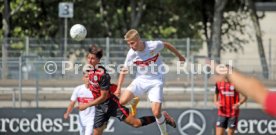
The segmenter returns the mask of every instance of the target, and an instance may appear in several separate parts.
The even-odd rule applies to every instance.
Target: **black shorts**
[[[128,117],[129,113],[129,109],[124,106],[123,106],[119,103],[119,99],[115,96],[113,95],[103,103],[99,105],[96,106],[95,116],[94,121],[94,128],[97,128],[102,127],[105,123],[106,125],[108,121],[111,116],[114,117],[116,117],[121,121],[125,120]]]
[[[226,129],[228,126],[228,128],[232,128],[235,129],[237,127],[238,117],[230,117],[218,116],[216,124],[217,127],[221,127]]]

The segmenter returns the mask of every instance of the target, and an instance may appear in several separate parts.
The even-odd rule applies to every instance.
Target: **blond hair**
[[[128,31],[124,36],[124,40],[126,41],[131,40],[135,40],[140,38],[138,31],[134,29],[132,29]]]

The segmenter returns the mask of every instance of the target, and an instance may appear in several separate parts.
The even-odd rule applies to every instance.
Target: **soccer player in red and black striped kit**
[[[121,121],[123,121],[128,124],[134,127],[139,127],[147,125],[152,123],[156,121],[154,116],[146,116],[139,118],[135,118],[134,116],[130,115],[129,114],[129,109],[119,103],[119,99],[111,92],[110,87],[111,86],[110,81],[110,77],[105,68],[101,65],[100,64],[100,59],[102,58],[103,54],[103,53],[102,49],[95,47],[97,46],[93,46],[88,50],[87,61],[88,59],[90,66],[89,73],[89,83],[90,81],[89,89],[91,90],[94,97],[94,100],[86,104],[82,104],[78,106],[79,110],[83,110],[89,107],[94,106],[96,107],[94,122],[94,135],[102,135],[104,128],[105,128],[108,121],[111,116],[116,117]]]
[[[223,135],[225,131],[226,128],[228,128],[228,135],[233,135],[237,125],[239,113],[239,106],[244,103],[247,99],[247,97],[245,96],[241,96],[243,97],[240,101],[240,95],[238,91],[236,91],[235,86],[231,83],[230,83],[226,77],[222,76],[221,81],[218,81],[216,84],[216,91],[214,97],[214,102],[216,106],[218,109],[218,116],[216,124],[216,135]]]
[[[208,60],[207,63],[219,76],[223,76],[227,78],[231,83],[235,85],[236,90],[251,98],[261,105],[262,105],[264,111],[271,116],[276,117],[276,109],[275,105],[276,101],[276,91],[271,91],[266,87],[257,78],[240,73],[242,72],[237,71],[226,65],[222,66],[220,65],[218,69],[217,66],[218,66],[215,62],[212,66],[211,61],[212,60]]]

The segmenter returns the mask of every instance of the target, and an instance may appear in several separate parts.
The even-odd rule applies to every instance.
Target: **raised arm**
[[[162,42],[164,43],[164,47],[166,48],[176,55],[179,59],[179,61],[185,61],[185,57],[183,56],[182,55],[173,45],[167,42]]]

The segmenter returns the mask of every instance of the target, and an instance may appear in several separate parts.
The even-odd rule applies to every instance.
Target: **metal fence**
[[[98,38],[86,39],[80,42],[68,40],[67,52],[64,51],[63,41],[59,39],[34,39],[29,37],[22,39],[12,38],[8,40],[8,56],[7,61],[8,71],[7,69],[8,76],[4,79],[0,79],[0,83],[4,84],[12,80],[16,80],[17,89],[13,92],[13,102],[15,99],[16,92],[21,105],[22,93],[22,87],[24,87],[24,81],[32,80],[36,82],[31,86],[36,88],[36,93],[33,100],[36,100],[38,108],[39,91],[43,87],[65,87],[72,87],[80,83],[82,68],[78,67],[85,65],[86,50],[93,44],[95,44],[104,50],[104,56],[101,62],[106,65],[114,65],[113,69],[119,69],[118,64],[123,64],[128,50],[126,43],[122,39],[110,38]],[[208,74],[202,71],[202,66],[206,64],[205,62],[206,55],[201,50],[206,46],[202,40],[198,40],[186,38],[187,39],[164,39],[171,43],[182,53],[186,56],[188,63],[186,67],[182,65],[177,64],[177,58],[171,53],[164,49],[161,54],[164,61],[169,67],[169,72],[165,74],[165,89],[169,91],[175,91],[176,93],[170,100],[184,100],[191,102],[189,106],[194,107],[197,102],[205,101],[203,102],[206,107],[208,102],[212,101],[212,92],[213,84],[208,81]],[[231,62],[237,68],[247,73],[263,79],[261,66],[258,59],[254,58],[243,59],[230,57],[222,59],[223,63]],[[268,81],[274,81],[276,74],[276,64],[272,61],[276,61],[276,57],[270,57],[269,66],[269,76]],[[53,73],[48,73],[45,68],[49,62],[55,64],[57,70]],[[134,78],[135,74],[132,74],[126,77],[127,85]],[[114,83],[118,77],[118,72],[114,72],[111,76]],[[0,61],[0,68],[3,69],[3,58]],[[67,64],[72,63],[71,67]],[[271,54],[267,54],[267,56],[271,56]],[[60,70],[65,68],[68,70]],[[0,43],[3,43],[0,38]],[[55,86],[57,82],[59,85]],[[2,71],[0,74],[2,77]],[[58,82],[63,81],[62,83]]]
[[[7,60],[8,68],[8,75],[7,79],[17,79],[20,71],[19,66],[21,60],[22,68],[23,72],[30,72],[31,69],[36,69],[41,79],[60,79],[64,78],[71,79],[79,78],[78,76],[74,77],[67,77],[62,74],[61,78],[59,73],[56,73],[56,76],[53,75],[49,76],[44,74],[43,69],[43,65],[48,61],[53,61],[59,63],[62,61],[69,61],[75,64],[85,63],[85,57],[87,48],[94,44],[98,46],[104,50],[104,56],[102,61],[105,65],[110,64],[123,64],[126,55],[128,51],[128,48],[125,42],[121,39],[110,38],[106,38],[86,39],[80,42],[68,40],[67,50],[65,53],[64,50],[63,41],[58,39],[35,39],[26,37],[28,38],[22,39],[12,38],[8,40],[8,56]],[[189,56],[191,52],[195,52],[199,50],[202,46],[202,40],[180,39],[168,39],[168,41],[175,45],[177,49],[185,55]],[[163,51],[162,54],[163,58],[166,63],[171,64],[175,58],[171,53],[167,51]],[[29,73],[25,79],[33,79],[36,75]],[[3,57],[0,62],[1,64],[1,69],[3,66]],[[1,53],[2,56],[2,50]]]
[[[105,65],[109,64],[113,64],[118,65],[124,63],[125,57],[128,51],[128,48],[126,44],[122,39],[112,38],[89,38],[79,42],[69,39],[68,38],[68,42],[67,49],[65,49],[63,39],[36,39],[27,37],[22,39],[18,38],[11,38],[7,40],[7,50],[8,56],[7,61],[8,71],[8,75],[6,79],[17,79],[20,71],[19,66],[20,61],[22,61],[22,67],[23,72],[28,72],[28,74],[24,79],[30,79],[35,78],[36,75],[39,74],[41,79],[75,79],[80,77],[72,77],[68,72],[69,78],[65,75],[60,75],[57,70],[56,75],[47,76],[43,70],[43,65],[48,61],[53,61],[59,63],[62,61],[69,61],[75,64],[85,63],[85,57],[87,48],[94,44],[100,47],[104,50],[104,56],[102,61]],[[201,40],[185,38],[186,39],[163,39],[171,43],[182,53],[186,56],[191,63],[202,63],[199,57],[205,57],[206,53],[199,52],[207,45]],[[257,57],[253,57],[258,52],[252,52],[252,54],[252,58],[243,59],[234,57],[222,58],[222,62],[226,63],[230,60],[232,60],[235,67],[243,71],[251,74],[252,73],[256,74],[258,77],[262,77],[262,70],[261,66],[260,61]],[[268,50],[266,54],[269,68],[270,79],[274,80],[275,72],[276,68],[274,68],[276,63],[272,62],[276,61],[276,57],[271,56],[274,54],[270,44]],[[173,68],[176,64],[173,64],[177,59],[168,51],[165,48],[162,54],[164,62]],[[28,71],[32,69],[35,69],[40,73],[33,74]],[[0,67],[2,70],[4,60],[3,56],[0,61]],[[0,43],[4,44],[3,39],[0,39]],[[0,56],[2,56],[3,51],[2,49],[0,52]],[[193,56],[195,59],[191,60]],[[169,81],[172,78],[168,78]],[[63,50],[67,50],[66,52]],[[22,59],[20,60],[20,56]]]

